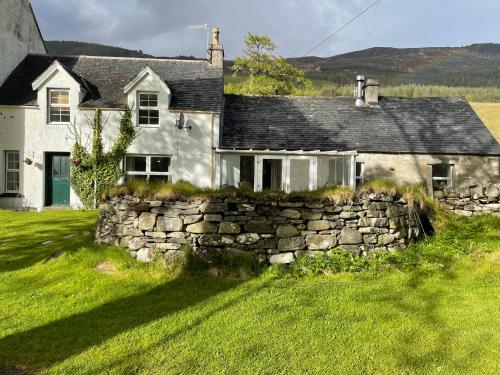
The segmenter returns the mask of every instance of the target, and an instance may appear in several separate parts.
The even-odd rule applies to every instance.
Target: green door
[[[69,205],[70,199],[70,156],[65,154],[52,154],[51,157],[49,180],[51,194],[50,195],[50,205]]]

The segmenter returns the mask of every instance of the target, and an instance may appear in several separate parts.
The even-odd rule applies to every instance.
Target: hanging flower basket
[[[71,163],[75,166],[79,166],[81,164],[82,160],[79,158],[73,158],[75,159],[71,159]]]
[[[33,164],[33,160],[28,157],[25,157],[23,161],[24,161],[24,163],[28,165],[32,165]]]

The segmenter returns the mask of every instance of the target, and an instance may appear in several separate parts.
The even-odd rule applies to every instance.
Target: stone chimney
[[[365,84],[364,93],[364,97],[365,101],[368,106],[378,106],[379,100],[379,82],[376,80],[372,79],[368,79]]]
[[[209,69],[222,69],[223,67],[224,55],[224,51],[223,46],[220,42],[220,28],[212,28],[212,38],[211,43],[208,47],[208,55],[207,59],[209,64]]]

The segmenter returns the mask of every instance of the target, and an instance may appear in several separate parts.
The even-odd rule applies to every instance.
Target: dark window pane
[[[169,179],[169,176],[163,175],[159,176],[151,175],[149,178],[149,182],[163,182],[167,183]]]
[[[127,156],[126,159],[126,171],[146,172],[146,157],[138,156]]]
[[[19,189],[19,172],[7,172],[7,190],[10,191],[18,191]]]
[[[61,163],[60,174],[61,172],[60,178],[63,179],[69,179],[70,171],[69,156],[65,156],[61,157]]]
[[[362,163],[357,162],[356,165],[356,176],[361,176],[362,170]]]
[[[450,165],[448,164],[434,164],[436,165],[432,165],[432,177],[442,177],[447,178],[449,177]]]
[[[52,174],[52,178],[55,179],[59,179],[61,174],[61,170],[60,169],[61,165],[60,161],[60,157],[55,156],[54,158],[53,156]]]
[[[254,156],[240,156],[240,187],[245,187],[253,189],[254,185]]]
[[[170,163],[170,158],[168,157],[151,157],[151,171],[154,172],[167,172],[169,171]]]

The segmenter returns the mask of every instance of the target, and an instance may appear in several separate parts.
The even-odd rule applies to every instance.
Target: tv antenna
[[[206,32],[206,44],[205,48],[208,48],[209,42],[210,29],[210,25],[206,23],[205,24],[199,25],[195,25],[189,26],[189,30],[205,30]]]

